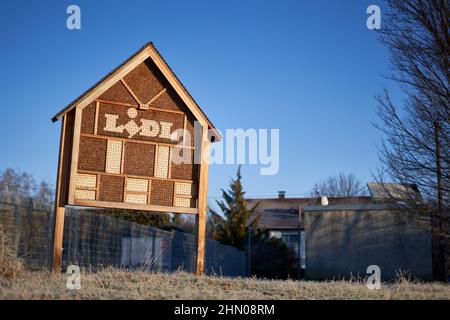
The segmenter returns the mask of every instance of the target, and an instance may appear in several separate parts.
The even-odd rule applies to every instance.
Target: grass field
[[[70,275],[64,274],[55,275],[48,272],[26,270],[22,263],[16,257],[12,246],[8,243],[8,239],[0,227],[0,300],[11,299],[187,299],[220,299],[247,300],[252,299],[267,300],[274,299],[279,300],[298,299],[450,299],[450,286],[436,283],[409,282],[402,278],[394,283],[383,283],[380,290],[369,290],[363,281],[343,281],[321,282],[286,280],[264,280],[249,278],[227,278],[215,276],[196,276],[192,274],[181,272],[169,274],[108,269],[95,273],[81,273],[81,290],[71,290],[66,287]]]
[[[405,281],[382,284],[381,290],[370,290],[361,282],[336,281],[330,282],[288,281],[275,281],[239,278],[235,279],[209,276],[197,277],[191,274],[184,273],[166,274],[105,270],[101,272],[81,275],[81,290],[69,290],[66,286],[68,275],[52,275],[46,272],[26,272],[12,280],[0,279],[0,299],[170,299],[236,299],[240,300],[255,299],[269,300],[274,299],[450,299],[450,286],[434,283],[416,283]]]

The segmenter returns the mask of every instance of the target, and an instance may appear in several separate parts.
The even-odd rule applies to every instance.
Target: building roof
[[[379,210],[390,210],[398,208],[391,203],[371,203],[369,204],[339,204],[323,206],[321,205],[310,205],[303,208],[302,212],[306,213],[307,212],[326,212],[349,211],[370,210],[374,211]]]
[[[172,86],[180,97],[195,116],[205,121],[208,125],[208,127],[214,131],[214,136],[216,141],[221,140],[221,136],[212,123],[187,90],[160,54],[152,42],[149,42],[101,79],[77,98],[66,106],[51,119],[54,123],[65,114],[80,104],[86,105],[93,101],[99,95],[114,85],[115,82],[111,82],[117,74],[122,74],[122,77],[133,69],[126,70],[127,66],[136,60],[144,60],[148,58],[152,59],[161,72]]]
[[[268,230],[273,229],[298,229],[298,215],[300,206],[304,207],[312,205],[320,205],[320,198],[267,198],[263,199],[248,199],[247,204],[249,209],[258,204],[258,206],[253,215],[249,219],[246,226],[250,225],[259,215],[258,227]],[[341,204],[352,205],[369,204],[374,202],[371,197],[360,196],[362,197],[328,197],[329,205],[337,205]]]
[[[258,222],[258,228],[267,229],[267,230],[272,229],[298,229],[298,210],[280,209],[266,209],[258,212],[260,214]],[[249,220],[249,225],[256,216],[253,216],[253,219]]]
[[[250,209],[258,203],[258,207],[248,221],[246,225],[250,225],[259,215],[258,227],[266,229],[298,229],[298,218],[299,208],[302,207],[302,211],[321,211],[364,210],[383,210],[392,208],[392,201],[385,201],[392,197],[399,199],[405,198],[407,196],[416,196],[420,197],[420,193],[416,185],[412,185],[389,183],[379,184],[381,183],[368,183],[370,196],[342,197],[328,197],[328,206],[321,206],[321,198],[285,198],[285,191],[280,191],[279,196],[275,198],[247,199],[247,204]]]
[[[373,183],[368,183],[368,188],[371,195],[373,199],[378,200],[389,200],[387,199],[397,200],[406,199],[412,197],[416,198],[420,197],[420,193],[416,185],[412,184],[383,183],[377,183],[371,182]]]

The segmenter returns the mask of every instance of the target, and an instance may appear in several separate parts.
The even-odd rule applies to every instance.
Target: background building
[[[393,279],[397,272],[428,280],[432,278],[431,238],[428,232],[414,225],[400,213],[394,210],[392,205],[380,198],[376,184],[369,184],[370,196],[328,198],[328,205],[321,205],[321,198],[286,198],[284,192],[280,192],[277,198],[261,199],[249,199],[248,203],[250,207],[258,203],[258,208],[249,223],[259,216],[258,228],[266,230],[271,237],[279,238],[295,253],[299,266],[304,270],[307,279],[333,279],[366,276],[367,266],[378,265],[381,269],[381,275],[384,280]]]

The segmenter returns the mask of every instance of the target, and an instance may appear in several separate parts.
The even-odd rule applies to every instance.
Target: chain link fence
[[[78,207],[66,207],[64,227],[63,250],[63,268],[73,264],[94,272],[100,268],[110,266],[118,268],[157,272],[172,272],[180,270],[188,272],[195,272],[196,246],[196,240],[194,235],[174,230],[170,231],[163,230],[84,210]],[[22,259],[29,268],[48,268],[51,264],[52,240],[54,215],[51,209],[37,206],[31,199],[28,203],[16,201],[0,202],[0,226],[10,237],[18,257]],[[245,253],[233,247],[223,245],[216,241],[207,238],[205,252],[205,273],[226,276],[247,276],[247,259]]]

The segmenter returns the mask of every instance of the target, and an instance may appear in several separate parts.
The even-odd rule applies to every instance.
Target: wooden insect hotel
[[[155,212],[195,214],[197,223],[197,251],[196,273],[203,274],[204,262],[209,145],[221,137],[212,124],[169,67],[152,43],[149,43],[52,118],[53,123],[61,118],[61,132],[57,184],[53,255],[53,271],[59,272],[62,264],[62,247],[65,205],[126,209]]]

